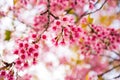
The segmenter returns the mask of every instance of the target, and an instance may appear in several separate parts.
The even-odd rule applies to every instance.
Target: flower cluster
[[[90,24],[85,28],[88,28],[88,30],[84,29],[80,26],[73,25],[75,24],[73,23],[68,23],[72,20],[70,19],[74,19],[74,17],[69,19],[70,18],[64,17],[63,17],[61,21],[55,21],[53,25],[52,30],[53,31],[56,33],[54,38],[51,40],[56,44],[54,45],[62,44],[66,44],[66,43],[71,45],[75,44],[75,45],[79,46],[80,52],[82,54],[88,55],[91,54],[99,54],[104,53],[105,50],[111,50],[109,51],[116,50],[119,48],[120,40],[120,32],[116,30],[113,28],[105,28],[105,27],[92,24]]]
[[[18,57],[15,62],[15,67],[16,65],[17,69],[23,69],[28,67],[37,63],[37,60],[39,56],[39,46],[40,45],[31,43],[27,40],[21,40],[23,41],[18,41],[17,44],[16,48],[17,47],[14,52],[15,55],[18,55]]]
[[[24,73],[24,70],[29,68],[33,65],[37,64],[39,60],[41,61],[42,59],[42,63],[47,70],[46,71],[50,70],[54,74],[53,70],[50,69],[55,67],[56,70],[56,66],[63,66],[67,69],[65,73],[66,73],[65,78],[64,80],[94,80],[93,77],[98,75],[99,77],[99,74],[103,74],[104,70],[107,70],[109,61],[120,61],[120,56],[119,52],[120,48],[120,31],[113,28],[101,26],[102,22],[108,24],[112,24],[113,19],[118,19],[116,13],[119,13],[118,6],[119,8],[119,1],[115,0],[111,1],[112,0],[13,0],[13,6],[9,6],[8,10],[3,11],[5,10],[3,9],[7,9],[6,6],[9,1],[1,0],[6,2],[2,4],[0,4],[1,8],[2,8],[0,12],[0,21],[2,25],[1,24],[0,31],[0,39],[1,43],[4,43],[2,45],[7,43],[8,45],[2,48],[0,43],[0,59],[2,64],[4,65],[0,65],[0,80],[17,80],[15,79],[22,80],[30,80],[32,76],[27,74],[22,76],[16,71],[23,71]],[[97,12],[102,9],[107,11],[105,12],[114,12],[108,16],[110,17],[110,18],[101,12],[98,15],[98,17],[103,16],[100,20],[101,23],[97,25],[93,22],[94,19],[90,17],[93,13]],[[4,63],[3,58],[7,58],[8,55],[9,57],[9,51],[11,54],[11,49],[15,51],[12,51],[12,52],[16,59],[11,63],[5,62]],[[74,48],[74,54],[71,52],[67,52],[70,54],[66,55],[67,51],[62,51],[64,52],[58,51],[60,52],[56,51],[59,47],[61,50],[61,46],[67,48],[65,47],[72,49]],[[109,51],[113,51],[116,56],[118,56],[114,58],[110,55],[106,56],[107,52],[107,50]],[[15,42],[15,47],[10,49],[10,51],[6,49],[10,46],[9,42]],[[96,75],[88,75],[91,71],[95,72]],[[4,21],[9,21],[10,25],[6,25]],[[116,8],[115,11],[116,12],[112,11],[112,8]],[[1,40],[3,36],[4,37],[5,35],[5,40]],[[16,36],[20,34],[19,33],[23,34],[24,35]],[[11,15],[14,16],[14,18],[11,18]],[[21,29],[19,32],[19,25]],[[56,63],[52,62],[53,59]],[[11,27],[9,28],[8,26],[12,26],[12,29]],[[40,54],[40,53],[45,53],[41,55]],[[36,75],[33,77],[37,78]],[[103,8],[104,4],[106,6]],[[5,32],[4,30],[9,30]],[[1,7],[4,6],[4,4],[5,4],[5,7]],[[110,19],[110,22],[107,21]],[[64,57],[59,57],[59,56],[63,56]],[[108,18],[108,20],[106,19],[104,18]],[[105,55],[106,57],[102,57]],[[46,60],[46,56],[48,57]],[[112,14],[115,13],[115,15]],[[51,61],[48,60],[50,59]],[[50,79],[53,80],[55,79]]]
[[[1,70],[0,71],[0,80],[5,80],[3,79],[10,80],[16,80],[14,79],[14,75],[13,71]]]
[[[34,24],[35,28],[38,26],[44,26],[45,25],[47,21],[47,17],[44,16],[46,15],[42,16],[36,16],[34,19]]]

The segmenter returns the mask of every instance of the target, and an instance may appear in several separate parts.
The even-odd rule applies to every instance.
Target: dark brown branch
[[[58,19],[60,18],[58,17],[57,17],[53,14],[50,12],[50,14],[53,18]]]
[[[113,53],[120,57],[120,54],[114,51],[112,51]]]
[[[47,9],[46,11],[40,14],[41,15],[45,14],[49,11]]]
[[[10,63],[8,63],[4,61],[2,61],[5,66],[1,67],[0,70],[4,70],[9,68],[12,67],[13,64],[16,64],[14,62]]]
[[[77,0],[75,0],[74,4],[75,3],[76,6],[77,4]]]
[[[34,44],[40,41],[42,35],[46,30],[47,32],[48,27],[49,29],[48,24],[45,24],[44,27],[45,27],[42,32],[41,32],[39,36],[36,40],[32,42]]]
[[[65,10],[67,15],[72,9],[73,8],[69,8],[71,9]]]
[[[102,55],[100,56],[106,57],[115,61],[120,61],[120,59],[117,59],[107,55]]]
[[[40,14],[41,15],[45,14],[49,11],[47,9],[46,11]]]
[[[96,6],[99,2],[99,0],[97,0],[95,4],[93,5]]]
[[[119,75],[113,78],[114,79],[120,78],[120,73]]]
[[[108,0],[105,0],[101,6],[101,7],[97,9],[94,11],[89,12],[87,11],[85,12],[79,17],[77,22],[83,17],[87,15],[89,15],[94,13],[102,9],[105,4],[107,1]],[[95,4],[96,5],[98,2]]]
[[[115,66],[112,68],[99,75],[97,76],[100,77],[113,70],[116,68],[120,67],[120,63],[119,65]]]
[[[94,11],[86,13],[85,15],[88,15],[96,12],[102,9],[104,5],[107,1],[108,0],[105,0],[103,4],[102,4],[100,8],[99,8]]]
[[[48,30],[50,23],[50,16],[51,16],[56,19],[59,19],[59,17],[57,17],[53,14],[51,13],[50,8],[51,7],[50,4],[50,0],[47,0],[48,4],[47,5],[47,11],[45,11],[45,12],[40,15],[42,15],[47,13],[47,17],[48,21],[47,22],[44,26],[44,30],[40,33],[39,37],[34,41],[33,40],[33,44],[34,44],[40,41],[41,37],[44,32]],[[53,22],[52,20],[51,22]]]
[[[57,43],[60,39],[61,38],[63,38],[64,27],[62,26],[61,25],[62,30],[61,31],[56,37],[55,39]]]
[[[44,25],[45,29],[41,32],[39,36],[36,40],[32,42],[34,44],[40,41],[42,35],[46,30],[47,32],[48,27],[49,29],[50,19],[50,0],[47,0],[48,4],[47,5],[47,12],[46,10],[43,14],[47,13],[48,15],[47,16],[47,20],[48,18],[47,24]]]
[[[48,10],[48,17],[47,15],[48,19],[46,30],[49,26],[50,20],[50,0],[47,0],[48,4],[47,6]]]

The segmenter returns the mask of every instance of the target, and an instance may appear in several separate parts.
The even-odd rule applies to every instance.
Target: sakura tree
[[[120,0],[1,0],[0,3],[0,80],[119,80],[120,74],[120,34]]]

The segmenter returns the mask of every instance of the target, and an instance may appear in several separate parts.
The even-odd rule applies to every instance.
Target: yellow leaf
[[[93,22],[93,18],[90,17],[90,15],[88,15],[87,22],[90,24],[94,23]]]
[[[86,30],[87,24],[81,24],[81,26],[84,30],[85,28]]]
[[[5,32],[5,36],[4,40],[9,41],[11,38],[11,33],[13,33],[9,30],[6,30]]]
[[[79,42],[83,42],[83,39],[81,38],[80,37]]]
[[[78,60],[77,59],[76,64],[82,64],[80,65],[84,64],[84,61],[82,60]]]
[[[98,80],[102,80],[104,79],[100,76],[99,78],[98,76]]]
[[[76,12],[72,9],[67,13],[70,14],[74,14]]]
[[[108,16],[101,16],[100,18],[100,22],[103,23],[106,21],[107,17]]]
[[[89,75],[87,74],[85,78],[85,80],[89,80]]]
[[[99,20],[100,22],[101,23],[106,26],[112,25],[111,24],[115,18],[115,16],[113,15],[109,16],[100,16]]]
[[[75,22],[76,24],[79,20],[79,16],[75,14]]]
[[[14,0],[13,4],[14,2],[14,6],[18,1],[19,0]]]
[[[75,53],[79,50],[79,46],[76,45],[71,48],[74,53],[75,51]]]

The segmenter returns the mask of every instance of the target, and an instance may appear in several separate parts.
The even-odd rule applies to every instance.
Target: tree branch
[[[112,52],[120,57],[120,54],[114,51],[112,51]]]
[[[10,69],[8,68],[12,67],[13,64],[16,64],[14,62],[10,63],[4,62],[6,61],[2,61],[5,66],[1,67],[0,70],[1,72],[1,70]]]
[[[120,73],[119,75],[113,78],[114,79],[120,78]]]
[[[115,61],[120,61],[120,59],[116,59],[110,56],[106,55],[102,55],[100,56],[106,57]]]
[[[93,14],[94,13],[102,9],[105,4],[108,0],[105,0],[101,6],[101,7],[97,9],[94,11],[89,12],[87,11],[85,12],[79,17],[77,22],[79,22],[81,18],[87,15]],[[94,4],[96,5],[98,2],[98,1]]]
[[[120,63],[119,65],[115,66],[112,68],[99,75],[97,76],[100,77],[113,70],[116,68],[120,67]]]
[[[48,21],[47,22],[44,26],[45,28],[40,34],[38,38],[34,41],[33,40],[33,44],[34,44],[40,41],[42,35],[46,30],[47,32],[48,27],[49,29],[50,21],[50,16],[51,16],[56,19],[59,19],[59,17],[57,17],[53,14],[51,13],[50,8],[50,0],[47,0],[48,4],[47,5],[47,11],[45,11],[45,12],[40,15],[42,15],[47,13],[48,14],[47,17]]]

